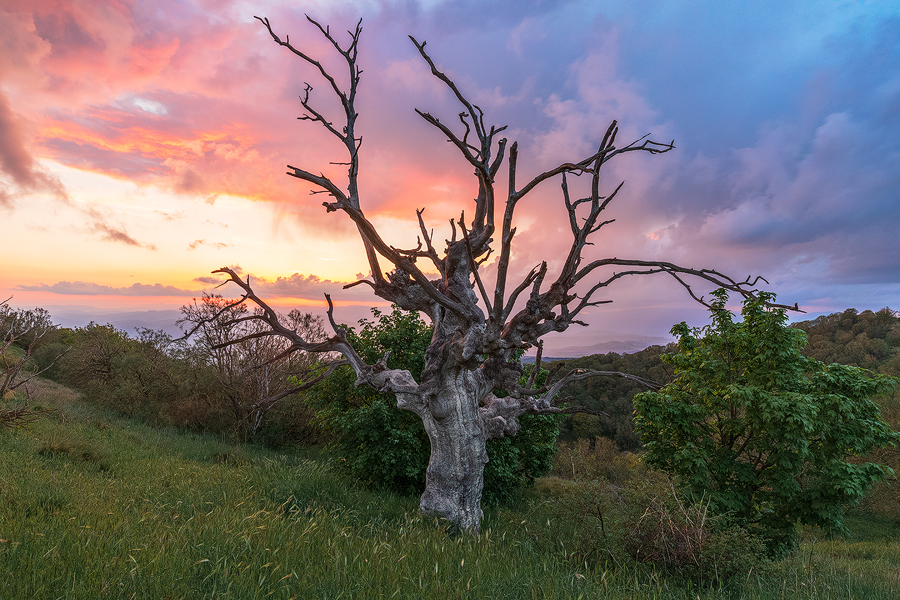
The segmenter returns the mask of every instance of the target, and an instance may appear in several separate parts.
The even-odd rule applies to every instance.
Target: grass
[[[63,387],[44,382],[36,392],[36,404],[57,410],[54,417],[0,436],[0,598],[140,598],[163,599],[224,598],[613,598],[709,599],[714,598],[896,598],[900,583],[900,527],[891,521],[861,514],[850,519],[851,535],[837,540],[806,531],[797,554],[724,589],[688,589],[639,565],[614,569],[602,564],[578,565],[527,533],[537,513],[525,507],[488,513],[480,536],[452,535],[439,523],[418,514],[417,499],[361,489],[337,476],[328,457],[309,450],[286,454],[233,445],[217,438],[159,429],[111,417]]]

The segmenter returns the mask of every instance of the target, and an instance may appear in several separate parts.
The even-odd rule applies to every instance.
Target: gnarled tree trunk
[[[462,369],[456,368],[442,377],[442,384],[435,394],[427,397],[428,409],[423,418],[423,424],[431,443],[431,453],[426,475],[426,486],[420,502],[423,513],[436,515],[447,519],[462,529],[478,531],[482,515],[481,506],[484,467],[488,460],[486,449],[486,437],[478,409],[479,399],[471,374]]]

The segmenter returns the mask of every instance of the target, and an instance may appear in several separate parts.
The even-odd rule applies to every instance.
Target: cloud
[[[366,302],[377,301],[369,286],[359,285],[344,290],[344,286],[351,282],[334,281],[329,279],[323,279],[315,275],[305,275],[297,273],[287,276],[280,276],[272,279],[245,273],[238,264],[231,267],[239,276],[249,277],[250,283],[256,293],[262,297],[295,298],[316,301],[323,301],[325,293],[331,295],[333,299],[343,301],[353,301]],[[224,276],[201,276],[193,280],[206,285],[218,285],[227,280]]]
[[[183,219],[187,217],[185,211],[166,212],[159,210],[154,210],[154,213],[159,215],[167,221],[173,221]]]
[[[206,246],[211,247],[217,249],[222,249],[230,247],[233,247],[233,244],[228,243],[214,242],[208,242],[204,239],[198,239],[188,245],[188,250],[195,250],[201,246]]]
[[[96,222],[91,227],[92,231],[100,235],[100,239],[109,242],[115,242],[129,246],[133,246],[137,248],[145,248],[148,250],[156,250],[156,246],[152,244],[139,242],[130,235],[124,229],[113,226],[103,222]]]
[[[345,283],[320,278],[315,275],[306,276],[298,273],[285,277],[277,277],[274,281],[258,277],[254,278],[254,286],[267,293],[280,296],[286,296],[309,297],[313,295],[321,297],[324,293],[333,293],[341,291]]]
[[[15,117],[5,95],[0,94],[0,168],[12,177],[15,182],[24,186],[33,186],[36,182],[36,177],[33,168],[33,160],[24,147],[24,143],[15,122]]]
[[[538,19],[527,17],[507,36],[507,47],[518,56],[522,56],[525,46],[530,45],[543,40],[547,37],[547,32]]]
[[[0,206],[11,208],[16,195],[27,192],[45,191],[63,200],[67,197],[64,187],[57,178],[40,170],[36,165],[26,146],[19,122],[12,110],[6,95],[0,89],[0,171],[11,177],[12,183],[5,185],[0,179]]]
[[[457,101],[432,77],[405,34],[426,40],[433,58],[484,111],[486,124],[511,125],[505,134],[520,143],[519,181],[563,161],[590,155],[612,119],[619,119],[621,145],[650,132],[660,142],[675,138],[677,150],[660,157],[628,155],[607,165],[604,189],[627,182],[608,215],[618,221],[602,230],[587,254],[659,258],[743,273],[760,272],[788,287],[801,279],[822,283],[895,281],[900,270],[897,236],[900,120],[900,21],[895,10],[864,3],[837,3],[824,12],[817,3],[702,7],[696,3],[635,5],[571,0],[540,2],[451,0],[433,1],[300,1],[289,6],[276,3],[264,7],[279,32],[299,41],[337,73],[343,66],[302,15],[313,11],[340,34],[364,15],[358,131],[363,137],[360,185],[363,208],[372,219],[415,219],[413,209],[427,206],[426,223],[442,240],[448,219],[469,210],[478,187],[469,165],[438,131],[420,120],[412,108],[425,109],[460,130]],[[277,231],[300,231],[305,238],[351,238],[357,235],[350,220],[325,213],[307,186],[283,173],[288,162],[326,175],[345,186],[345,148],[319,126],[296,120],[304,81],[314,84],[313,102],[338,124],[341,112],[315,71],[272,42],[243,3],[36,0],[0,10],[0,205],[9,208],[22,193],[44,192],[64,197],[65,191],[41,165],[46,160],[182,195],[185,208],[168,212],[186,227],[201,202],[219,211],[237,196],[266,204]],[[557,266],[571,241],[557,181],[545,185],[520,204],[514,261],[522,273],[544,258]],[[115,206],[92,212],[86,195],[69,201],[91,218],[87,231],[100,241],[147,248],[134,225],[122,226]],[[323,290],[340,294],[369,293],[364,285],[341,291],[342,282],[296,274],[259,282],[267,292],[320,299]],[[195,231],[176,245],[220,247],[213,233]],[[387,226],[385,237],[399,236],[400,227]],[[584,186],[584,178],[569,178],[570,187]],[[398,245],[415,245],[414,233]]]
[[[7,80],[11,78],[16,79],[28,79],[33,77],[41,62],[51,51],[51,44],[37,34],[33,19],[33,15],[27,12],[0,8],[0,78]]]
[[[812,128],[800,119],[768,127],[754,145],[714,159],[697,158],[705,165],[697,169],[686,168],[673,186],[677,204],[684,212],[667,232],[671,244],[694,258],[708,252],[755,267],[766,273],[784,274],[778,279],[804,277],[824,283],[884,283],[900,281],[900,239],[894,225],[900,221],[900,204],[896,190],[900,189],[900,158],[895,141],[900,135],[900,121],[883,119],[899,94],[865,101],[876,105],[869,109],[844,103],[844,110],[824,115]]]
[[[202,276],[194,279],[194,281],[208,285],[217,285],[222,283],[222,279],[214,277],[206,276]]]
[[[132,3],[32,2],[13,11],[1,10],[3,52],[0,58],[0,75],[19,74],[16,83],[0,101],[0,165],[20,187],[53,183],[31,168],[25,142],[40,156],[68,165],[196,196],[211,204],[224,193],[266,200],[281,199],[298,189],[283,173],[286,158],[278,156],[274,148],[294,145],[284,123],[296,105],[295,96],[271,103],[267,87],[253,84],[274,69],[270,61],[261,65],[261,55],[253,50],[252,18],[239,18],[226,7],[219,11],[166,0],[151,7]],[[35,126],[33,131],[11,130],[13,113]],[[6,189],[7,200],[15,190]]]
[[[160,284],[146,284],[136,283],[127,287],[113,287],[94,283],[77,281],[73,282],[63,281],[53,284],[20,285],[15,290],[42,292],[61,295],[71,295],[80,296],[89,295],[140,296],[175,296],[198,295],[198,291],[180,289],[173,286]]]

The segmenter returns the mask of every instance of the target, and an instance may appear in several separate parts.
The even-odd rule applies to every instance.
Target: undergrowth
[[[329,457],[312,450],[280,453],[227,443],[220,438],[154,428],[117,418],[86,403],[64,387],[44,384],[34,401],[56,412],[26,429],[0,432],[0,598],[285,598],[704,598],[895,598],[900,584],[900,530],[894,522],[860,514],[850,518],[851,536],[833,540],[813,530],[803,533],[798,551],[785,560],[726,579],[711,577],[694,584],[659,561],[645,562],[629,556],[622,530],[662,516],[676,529],[702,518],[702,506],[666,504],[666,512],[653,512],[652,503],[639,500],[628,469],[620,479],[575,480],[541,479],[538,490],[516,507],[487,513],[479,536],[451,535],[442,523],[420,516],[415,498],[361,488],[340,477]],[[590,546],[593,534],[605,536],[603,544]],[[591,505],[603,518],[590,516]]]

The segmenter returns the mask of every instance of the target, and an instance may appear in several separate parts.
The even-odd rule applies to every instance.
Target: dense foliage
[[[697,498],[706,496],[714,513],[729,515],[736,524],[759,530],[768,538],[771,548],[782,548],[791,540],[796,522],[840,530],[846,505],[858,502],[875,482],[891,474],[888,467],[853,459],[894,442],[898,437],[884,421],[872,396],[892,390],[893,380],[856,367],[823,363],[800,353],[807,340],[802,330],[788,327],[784,309],[767,309],[766,302],[775,296],[766,293],[745,302],[739,324],[725,308],[727,292],[719,290],[712,308],[712,325],[694,330],[682,322],[671,330],[678,338],[678,352],[662,357],[675,368],[676,380],[657,393],[647,392],[635,396],[636,427],[646,445],[646,463],[675,475]]]
[[[65,351],[61,350],[52,357],[47,356],[49,363],[42,368],[36,359],[37,352],[47,347],[54,336],[55,329],[46,310],[38,308],[33,310],[15,309],[9,306],[6,300],[0,303],[0,427],[17,428],[31,423],[45,415],[44,411],[31,409],[30,404],[31,397],[30,384],[38,375],[43,374]]]
[[[309,391],[306,402],[316,410],[316,419],[323,428],[333,436],[332,442],[349,474],[370,486],[391,489],[407,493],[421,493],[425,484],[425,474],[430,455],[430,444],[420,419],[414,414],[396,408],[394,395],[379,393],[366,386],[356,387],[353,371],[348,367],[339,370]],[[525,415],[521,420],[522,428],[515,437],[487,440],[489,463],[485,466],[483,500],[487,505],[511,501],[522,485],[549,470],[554,451],[559,419],[554,416]],[[432,335],[431,327],[416,314],[394,307],[389,314],[372,308],[374,320],[362,319],[358,330],[348,328],[350,343],[366,361],[373,363],[389,352],[387,368],[407,369],[416,376],[424,369],[424,356]]]
[[[62,330],[62,341],[72,349],[60,362],[56,371],[58,380],[88,394],[98,403],[122,415],[141,418],[157,424],[182,426],[192,430],[223,431],[233,422],[225,407],[217,400],[224,394],[213,370],[187,348],[177,350],[171,347],[171,338],[163,333],[144,329],[135,338],[109,324],[102,325],[91,322],[87,326]]]
[[[894,311],[884,308],[876,312],[867,310],[860,312],[852,308],[840,313],[835,313],[821,316],[813,320],[800,322],[793,325],[807,333],[808,344],[803,350],[803,354],[828,364],[835,363],[861,367],[892,375],[900,375],[900,355],[897,351],[900,346],[900,319]]]
[[[603,411],[605,415],[597,415],[582,413],[571,416],[564,421],[561,428],[561,439],[566,440],[588,439],[593,442],[597,437],[604,437],[615,441],[621,450],[636,451],[642,446],[634,430],[633,407],[632,399],[635,394],[646,390],[645,386],[633,380],[615,377],[594,377],[575,382],[566,387],[564,393],[571,405],[584,406],[594,411]],[[637,376],[662,384],[670,383],[672,376],[671,368],[659,358],[668,348],[661,346],[651,346],[641,351],[629,354],[610,353],[593,355],[564,361],[564,367],[558,371],[558,378],[575,369],[622,372]]]

